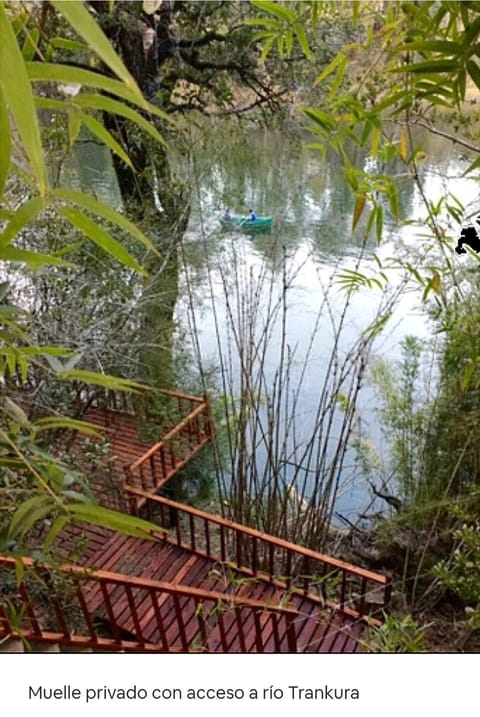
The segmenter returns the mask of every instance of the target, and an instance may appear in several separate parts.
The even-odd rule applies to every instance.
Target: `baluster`
[[[210,546],[210,522],[208,518],[204,518],[204,532],[206,551],[207,556],[211,557],[210,556],[211,551]]]
[[[236,559],[238,568],[242,567],[242,557],[243,559],[242,550],[242,539],[243,537],[241,532],[234,530],[233,533],[236,544]]]
[[[277,653],[281,651],[280,646],[281,648],[281,642],[279,632],[279,628],[278,623],[279,617],[278,613],[273,612],[269,614],[272,622],[272,630],[274,642],[274,649]]]
[[[28,592],[24,583],[22,582],[19,587],[19,592],[21,596],[28,616],[30,621],[32,630],[35,635],[42,636],[42,630],[38,621],[37,620],[34,610],[32,606]]]
[[[204,606],[201,601],[198,601],[196,608],[196,614],[201,640],[202,647],[204,647],[208,652],[208,639],[207,622],[203,614]]]
[[[242,608],[237,605],[234,609],[236,618],[237,632],[240,643],[240,653],[246,653],[247,649],[246,648],[246,643],[244,629],[245,631],[245,622],[242,618]]]
[[[221,644],[223,653],[228,651],[228,646],[226,634],[225,630],[225,626],[223,616],[224,618],[224,611],[223,603],[217,607],[218,612],[217,613],[217,618],[219,630]]]
[[[310,563],[310,559],[308,556],[304,556],[303,565],[303,594],[306,595],[309,593],[310,579],[311,574]]]
[[[181,524],[180,526],[181,521],[179,519],[178,512],[175,508],[176,517],[176,521],[175,523],[176,535],[177,543],[179,546],[182,542],[181,529]]]
[[[360,615],[364,615],[366,611],[366,595],[368,587],[368,579],[365,577],[363,577],[361,582],[360,593],[360,597],[357,609]]]
[[[129,607],[133,621],[135,629],[135,633],[139,642],[144,645],[146,639],[143,638],[143,634],[139,620],[137,610],[134,599],[131,586],[129,585],[125,585],[125,590]]]
[[[258,569],[258,557],[257,538],[252,536],[251,540],[252,552],[252,567],[253,575],[257,575]]]
[[[152,484],[151,489],[152,489],[156,488],[157,484],[156,468],[155,461],[156,454],[155,453],[150,456],[150,467],[152,478]]]
[[[162,443],[158,450],[160,458],[162,473],[161,480],[165,479],[167,475],[166,457],[165,455],[164,444]]]
[[[71,636],[71,632],[66,621],[65,616],[57,597],[51,574],[46,570],[38,571],[43,578],[48,591],[48,595],[49,601],[53,607],[59,626],[59,631],[62,631],[65,638],[69,639]]]
[[[286,631],[287,639],[288,651],[292,653],[297,653],[297,641],[295,625],[295,615],[285,614],[286,626]]]
[[[181,642],[183,651],[188,651],[188,642],[186,636],[184,619],[183,618],[183,614],[179,598],[177,594],[173,592],[173,601],[175,610],[176,620],[179,630],[179,635]]]
[[[340,607],[343,609],[345,606],[346,597],[347,585],[347,577],[346,573],[343,569],[342,572],[341,584],[340,595]]]
[[[196,547],[195,528],[195,524],[194,517],[192,513],[189,514],[190,537],[190,544],[192,551],[195,551]]]
[[[291,550],[287,548],[286,562],[285,567],[286,581],[286,585],[287,589],[290,589],[292,582],[292,554]]]
[[[109,593],[107,587],[105,579],[99,578],[98,580],[102,594],[104,603],[106,608],[111,630],[115,641],[121,642],[121,639],[118,627],[114,613]]]
[[[77,583],[76,594],[90,637],[93,642],[98,643],[98,637],[93,624],[91,617],[80,583]]]
[[[160,638],[163,650],[168,651],[169,646],[167,640],[166,634],[160,610],[158,603],[159,596],[155,588],[149,588],[148,590],[151,600],[153,608],[155,615],[156,624],[159,631]],[[164,594],[162,591],[162,595]]]
[[[224,525],[220,525],[220,540],[221,558],[224,563],[226,560],[226,556],[225,535],[225,530]]]
[[[259,654],[264,652],[264,647],[262,633],[262,629],[261,622],[259,614],[259,610],[255,608],[252,608],[253,612],[255,628],[255,640],[256,650]]]
[[[275,566],[274,551],[275,547],[273,543],[269,543],[268,546],[268,568],[270,580],[274,580]]]

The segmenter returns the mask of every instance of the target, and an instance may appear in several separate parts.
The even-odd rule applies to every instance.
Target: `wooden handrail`
[[[261,541],[270,543],[279,548],[288,550],[323,563],[333,568],[352,574],[357,577],[375,582],[382,586],[387,586],[391,580],[390,576],[371,571],[302,546],[235,522],[217,515],[208,513],[193,507],[179,503],[165,497],[150,494],[145,491],[127,486],[127,492],[146,499],[189,514],[243,534]]]
[[[224,633],[224,607],[228,609],[243,642],[245,638],[241,609],[250,611],[256,626],[255,643],[258,651],[265,651],[272,642],[278,647],[283,636],[290,651],[296,651],[295,621],[301,619],[301,614],[294,609],[236,595],[100,570],[91,571],[79,566],[67,564],[55,570],[55,575],[71,576],[73,592],[65,608],[60,604],[59,595],[51,578],[51,566],[34,562],[31,558],[20,558],[24,567],[32,569],[43,578],[42,583],[46,589],[46,597],[36,605],[23,578],[16,588],[24,616],[11,624],[6,611],[0,603],[0,633],[27,636],[33,639],[90,645],[111,644],[118,648],[133,641],[137,647],[156,650],[155,644],[159,642],[164,650],[187,651],[199,638],[205,650],[212,646],[210,636],[218,626],[215,649],[219,646],[227,652],[230,644]],[[104,607],[113,636],[108,643],[102,643],[93,626],[92,609]],[[162,616],[160,610],[166,594],[173,598],[173,614],[170,610]],[[258,613],[267,614],[271,623],[270,630],[264,636]],[[7,565],[15,573],[17,561],[9,556],[0,556],[0,565]],[[78,609],[84,624],[78,618],[71,624],[68,611]],[[169,638],[172,614],[177,627]],[[128,630],[131,640],[121,634]],[[96,592],[91,582],[99,584]],[[145,639],[145,634],[158,637]],[[82,591],[81,582],[88,583]],[[48,606],[53,609],[48,618]],[[151,607],[145,614],[146,603]],[[83,629],[83,636],[77,633]],[[187,609],[189,599],[191,607]]]
[[[203,401],[181,421],[163,436],[162,440],[156,443],[147,450],[146,452],[127,467],[127,471],[134,471],[142,465],[153,455],[182,430],[199,415],[205,412],[207,408],[207,403]]]
[[[194,597],[205,600],[209,599],[230,605],[250,607],[287,614],[293,617],[299,617],[299,612],[295,609],[271,604],[245,597],[240,597],[234,594],[228,594],[180,584],[175,584],[142,577],[133,576],[102,570],[91,570],[81,566],[67,563],[60,566],[58,570],[86,580],[106,580],[114,584],[125,585],[135,588],[147,588],[187,597]],[[25,567],[30,567],[36,570],[51,570],[52,566],[45,563],[39,563],[28,557],[23,557],[19,559]],[[0,555],[0,565],[7,564],[14,568],[18,559]]]

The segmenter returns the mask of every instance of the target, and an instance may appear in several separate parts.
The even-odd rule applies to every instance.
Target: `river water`
[[[263,376],[254,382],[265,405],[269,395],[278,392],[278,375],[286,355],[292,357],[284,391],[296,397],[294,425],[280,460],[298,462],[302,452],[298,447],[312,439],[320,395],[332,369],[332,344],[340,361],[350,352],[354,354],[363,333],[382,312],[382,305],[401,288],[403,273],[396,268],[385,269],[389,281],[385,292],[374,286],[359,289],[349,297],[337,280],[347,269],[377,277],[379,269],[375,254],[386,268],[402,253],[425,275],[429,274],[422,256],[430,240],[422,223],[426,213],[421,194],[409,176],[399,174],[401,222],[394,221],[386,211],[382,244],[378,247],[374,238],[364,241],[365,220],[361,221],[352,235],[353,200],[335,157],[322,158],[319,153],[306,148],[304,141],[288,142],[278,134],[256,133],[238,142],[220,140],[204,151],[196,149],[188,174],[192,187],[192,211],[189,229],[184,240],[184,255],[189,258],[183,273],[183,288],[177,310],[178,323],[198,339],[196,350],[205,366],[216,368],[216,383],[229,386],[232,397],[245,386],[246,360],[249,371]],[[442,195],[449,193],[459,198],[468,212],[478,211],[476,181],[461,176],[471,159],[440,138],[430,138],[422,143],[426,156],[420,170],[423,187],[428,200],[437,202]],[[430,337],[430,327],[421,303],[421,290],[410,284],[399,291],[391,317],[368,353],[369,365],[382,357],[394,362],[400,358],[400,343],[407,334],[426,342]],[[335,510],[350,518],[371,506],[371,492],[350,448],[341,467]],[[355,424],[359,417],[363,433],[388,470],[388,440],[378,422],[378,402],[367,373],[359,394]],[[271,234],[259,235],[221,231],[217,217],[226,209],[243,214],[253,207],[257,214],[274,215],[275,219]],[[314,441],[324,441],[329,457],[335,455],[342,425],[342,411],[335,411],[328,438],[317,433]],[[296,472],[287,469],[282,476],[286,483],[295,475],[297,489],[308,499],[316,467],[314,459],[305,468],[306,490]],[[452,237],[450,252],[454,262],[463,263],[452,251],[459,226],[441,210],[438,218]],[[256,434],[250,447],[260,462],[271,460],[270,449]],[[369,158],[352,148],[351,160],[355,165],[374,168]],[[288,422],[287,399],[275,415],[276,421]],[[258,342],[254,356],[244,348],[247,342]],[[259,409],[259,421],[268,424],[268,410]],[[335,393],[337,385],[333,381],[328,388]]]
[[[392,315],[368,352],[368,364],[380,358],[398,360],[402,338],[411,334],[426,342],[431,332],[420,300],[421,290],[402,285],[403,272],[390,266],[402,252],[425,275],[423,254],[430,241],[422,224],[426,211],[419,190],[399,165],[401,223],[385,214],[383,238],[379,247],[373,238],[364,241],[365,218],[352,234],[353,200],[335,156],[324,158],[306,147],[308,136],[292,141],[279,134],[257,131],[247,136],[215,135],[207,146],[193,145],[188,161],[179,159],[178,172],[191,189],[190,224],[179,248],[182,266],[176,316],[180,343],[189,350],[194,364],[200,363],[219,400],[228,395],[233,405],[248,386],[256,393],[257,409],[255,430],[250,425],[246,450],[251,454],[246,464],[257,473],[269,461],[283,462],[282,481],[304,480],[294,486],[306,499],[313,489],[316,459],[324,449],[322,468],[331,464],[341,435],[343,415],[339,408],[332,409],[328,435],[318,427],[318,404],[325,388],[337,399],[350,385],[330,376],[348,355],[355,362],[363,334],[384,311],[389,298],[397,294]],[[428,199],[434,202],[447,193],[457,196],[468,210],[478,212],[476,181],[461,176],[471,159],[440,138],[431,137],[422,144],[426,157],[420,169],[423,188]],[[77,183],[92,188],[97,197],[116,205],[121,203],[108,152],[87,141],[78,151]],[[353,451],[348,448],[338,476],[335,510],[351,518],[371,505],[371,495],[364,475],[358,469]],[[355,419],[381,460],[388,463],[388,442],[378,422],[378,403],[366,371],[359,394]],[[242,214],[253,208],[256,213],[275,216],[271,233],[252,235],[222,231],[218,219],[226,208]],[[347,269],[378,277],[379,261],[387,268],[388,284],[384,292],[375,285],[361,288],[351,295],[343,290],[338,279]],[[438,217],[453,240],[449,250],[456,264],[474,261],[471,257],[458,257],[452,252],[458,227],[442,210]],[[280,425],[274,451],[263,438],[271,418]],[[358,149],[352,148],[350,159],[355,166],[379,170]],[[303,480],[297,464],[306,458],[302,448],[310,443],[316,447],[304,467]],[[274,414],[267,408],[277,400]]]

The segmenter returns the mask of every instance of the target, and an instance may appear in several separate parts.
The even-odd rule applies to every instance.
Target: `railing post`
[[[286,625],[286,631],[287,639],[288,651],[292,653],[297,653],[297,640],[295,626],[295,616],[288,614],[285,615]]]

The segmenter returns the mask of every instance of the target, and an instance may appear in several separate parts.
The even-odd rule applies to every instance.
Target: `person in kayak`
[[[226,209],[225,213],[224,211],[223,219],[227,221],[229,221],[233,218],[232,217],[231,213],[229,209]]]
[[[256,214],[255,213],[251,208],[249,211],[249,218],[251,221],[255,221],[257,218]]]

